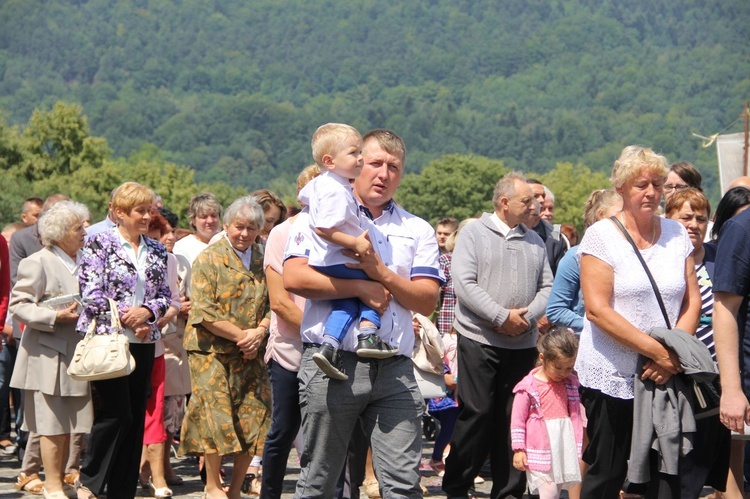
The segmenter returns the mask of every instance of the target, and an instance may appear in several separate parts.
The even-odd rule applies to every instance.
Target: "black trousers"
[[[489,453],[493,484],[491,495],[493,499],[509,497],[522,498],[526,483],[524,472],[516,470],[512,465],[512,452],[510,438],[510,418],[513,400],[513,388],[534,367],[538,354],[536,348],[513,350],[488,346],[458,335],[458,360],[459,370],[457,391],[459,406],[459,414],[451,442],[451,450],[446,461],[446,469],[442,487],[449,497],[465,497]]]
[[[583,478],[581,494],[582,499],[617,499],[627,474],[627,462],[630,454],[633,420],[633,400],[620,399],[606,395],[597,390],[580,387],[581,400],[585,408],[588,420],[587,433],[590,442],[583,455],[583,460],[590,465]]]
[[[136,362],[136,368],[129,376],[93,382],[93,386],[97,393],[100,405],[95,408],[95,416],[85,460],[81,468],[80,481],[96,495],[102,494],[106,487],[108,499],[132,499],[136,495],[142,447],[146,404],[150,389],[150,381],[155,349],[154,344],[140,344],[130,343],[130,351]]]

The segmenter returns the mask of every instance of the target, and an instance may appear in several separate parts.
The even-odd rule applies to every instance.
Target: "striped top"
[[[708,348],[714,361],[716,361],[715,342],[714,343],[712,319],[714,303],[713,292],[713,285],[704,261],[696,265],[696,272],[698,279],[702,302],[701,309],[700,323],[696,332],[696,337],[700,339]]]

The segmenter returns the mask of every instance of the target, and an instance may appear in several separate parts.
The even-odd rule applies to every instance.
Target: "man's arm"
[[[386,266],[375,251],[370,251],[363,254],[345,251],[345,254],[359,261],[359,263],[346,265],[351,268],[361,269],[372,279],[382,284],[393,296],[400,305],[409,310],[427,316],[431,314],[435,309],[439,295],[439,281],[428,277],[417,277],[410,279],[401,276]]]
[[[308,259],[303,257],[291,257],[284,262],[283,273],[283,284],[287,291],[309,299],[326,300],[345,298],[357,298],[365,304],[381,313],[386,311],[390,297],[390,292],[379,282],[354,279],[340,279],[327,276],[308,266]]]
[[[713,329],[716,355],[721,375],[721,382],[722,392],[720,406],[720,419],[730,430],[744,433],[744,422],[750,422],[750,405],[743,391],[739,363],[739,336],[737,316],[743,300],[742,296],[726,292],[714,292]]]

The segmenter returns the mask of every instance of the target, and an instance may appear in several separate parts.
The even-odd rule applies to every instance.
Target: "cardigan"
[[[117,233],[118,228],[114,227],[89,238],[84,247],[80,258],[79,279],[81,296],[84,307],[78,321],[76,329],[82,335],[86,333],[92,320],[96,319],[96,334],[113,334],[114,330],[110,323],[108,298],[113,299],[117,304],[119,310],[130,308],[133,302],[137,279],[137,271],[124,248]],[[157,322],[166,312],[171,302],[171,292],[168,281],[166,248],[159,242],[144,236],[148,251],[145,272],[146,276],[143,305],[152,312],[153,318],[148,321],[150,328],[150,336],[144,342],[154,341],[162,337]]]
[[[536,367],[518,383],[513,390],[515,395],[512,410],[510,429],[512,451],[526,451],[528,463],[528,469],[545,472],[551,469],[552,462],[550,441],[541,407],[540,392],[534,374],[542,368]],[[581,458],[583,434],[583,426],[580,409],[579,384],[577,377],[573,373],[563,380],[566,389],[568,402],[568,410],[572,424],[579,458]]]

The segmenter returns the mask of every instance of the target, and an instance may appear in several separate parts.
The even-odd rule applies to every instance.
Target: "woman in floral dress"
[[[250,195],[233,202],[224,215],[225,236],[199,254],[192,266],[191,289],[192,305],[184,342],[191,374],[192,393],[183,425],[180,453],[204,456],[206,473],[206,497],[212,499],[229,497],[238,499],[245,473],[253,455],[260,455],[270,425],[271,395],[266,366],[263,360],[263,351],[270,322],[270,310],[263,266],[263,253],[255,240],[264,221],[262,208]],[[225,493],[222,487],[220,473],[221,457],[234,455],[234,466],[229,491]]]

